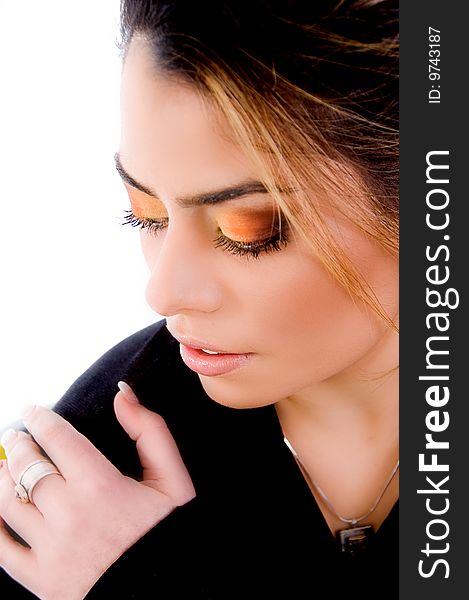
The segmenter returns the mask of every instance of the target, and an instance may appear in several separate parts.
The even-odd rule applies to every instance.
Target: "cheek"
[[[279,261],[275,270],[269,271],[250,282],[253,291],[244,297],[243,313],[249,316],[249,337],[257,347],[257,351],[273,362],[278,361],[278,368],[293,373],[307,372],[314,379],[327,377],[347,367],[365,354],[385,331],[386,327],[382,321],[357,301],[353,300],[343,287],[336,283],[320,264],[313,259],[295,259]]]
[[[353,305],[350,300],[315,259],[299,255],[294,251],[287,250],[282,253],[261,259],[255,268],[231,272],[230,280],[225,282],[235,292],[236,313],[245,316],[246,327],[244,333],[257,347],[258,352],[264,354],[279,353],[286,354],[304,338],[313,340],[328,336],[337,317]]]
[[[263,300],[258,304],[259,317],[265,322],[271,322],[270,330],[272,335],[281,345],[295,344],[306,336],[311,341],[315,340],[318,345],[325,336],[329,337],[331,330],[337,322],[341,315],[347,314],[348,320],[351,311],[355,312],[355,308],[348,295],[338,286],[321,266],[313,261],[304,260],[285,266],[284,270],[279,270],[274,277],[270,277],[263,281],[258,282],[259,288],[263,290]]]

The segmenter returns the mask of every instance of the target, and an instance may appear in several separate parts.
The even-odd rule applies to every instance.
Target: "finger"
[[[143,470],[143,484],[167,495],[178,505],[186,503],[195,496],[195,491],[189,474],[182,459],[175,441],[162,417],[138,403],[135,394],[126,383],[116,395],[114,405],[117,418],[124,429],[135,442]]]
[[[31,550],[25,547],[21,544],[13,539],[6,529],[4,524],[0,518],[0,565],[14,580],[21,580],[22,584],[27,586],[32,583],[31,579],[35,572],[34,565],[34,560],[31,554]],[[27,578],[28,582],[23,583]]]
[[[82,480],[84,474],[93,473],[99,478],[105,470],[109,473],[112,469],[116,474],[120,473],[89,440],[58,414],[43,406],[33,406],[23,419],[26,426],[36,441],[44,450],[58,468],[66,480]]]
[[[30,546],[34,546],[41,535],[44,519],[34,505],[20,503],[15,497],[15,493],[14,488],[15,484],[9,472],[6,461],[2,460],[0,463],[0,516],[16,534]]]
[[[44,459],[44,455],[41,451],[40,447],[34,442],[30,435],[20,431],[15,431],[11,429],[6,431],[2,437],[2,444],[6,452],[8,469],[14,482],[18,483],[22,473],[27,466],[37,460]],[[40,480],[36,485],[32,493],[32,498],[34,504],[41,514],[47,517],[54,513],[60,505],[65,486],[65,482],[62,476],[55,474],[50,474]]]

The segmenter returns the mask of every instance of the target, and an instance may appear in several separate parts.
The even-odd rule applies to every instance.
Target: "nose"
[[[146,289],[146,300],[153,310],[164,317],[195,311],[207,313],[216,311],[221,306],[221,291],[214,266],[210,247],[187,227],[170,225],[163,235],[163,240],[149,237],[142,239],[142,245],[150,271],[150,276]]]

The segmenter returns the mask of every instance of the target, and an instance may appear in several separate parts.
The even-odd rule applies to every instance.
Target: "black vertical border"
[[[469,207],[468,174],[469,103],[466,92],[469,75],[469,3],[462,0],[400,0],[400,53],[401,227],[400,262],[401,327],[400,434],[401,473],[400,516],[400,598],[404,600],[417,598],[450,600],[469,597],[467,582],[469,575],[469,482],[469,395],[464,377],[469,371],[467,337],[467,281],[469,274],[469,232],[466,221]],[[419,472],[418,455],[425,452],[426,416],[433,409],[426,401],[425,392],[431,382],[419,380],[419,375],[430,374],[426,369],[427,337],[438,334],[434,327],[427,329],[426,316],[433,311],[449,312],[450,327],[447,332],[448,343],[440,343],[440,349],[449,349],[449,354],[440,356],[439,362],[449,364],[449,382],[441,382],[450,389],[450,401],[439,412],[447,411],[450,421],[447,430],[434,434],[435,439],[449,441],[449,449],[438,450],[438,462],[449,464],[449,472]],[[448,165],[449,184],[439,186],[426,183],[426,154],[434,150],[448,150],[450,154],[437,160]],[[459,293],[458,308],[429,308],[426,301],[426,287],[442,290],[453,287]],[[429,26],[441,31],[440,81],[429,80]],[[445,189],[451,198],[448,207],[437,214],[427,207],[426,196],[431,187]],[[426,529],[430,521],[437,518],[445,519],[450,528],[447,537],[439,541],[428,538]],[[437,264],[442,271],[448,265],[450,275],[447,283],[438,286],[428,284],[426,273],[428,267]],[[434,212],[437,218],[448,212],[450,220],[447,230],[433,231],[426,225],[426,212]],[[416,490],[432,488],[426,481],[427,474],[436,484],[449,474],[449,480],[439,489],[448,489],[448,494],[419,495]],[[433,263],[426,258],[426,247],[430,245],[432,257],[438,245],[447,245],[450,254],[447,262],[444,249]],[[441,103],[428,103],[428,94],[433,85],[440,85]],[[449,510],[440,516],[429,514],[426,507],[427,497],[435,508],[444,508],[449,499]],[[435,524],[429,527],[433,535],[443,535],[446,530],[443,524]],[[419,560],[424,560],[423,569],[427,574],[434,568],[434,574],[424,579],[419,573]],[[435,549],[448,551],[426,555],[422,551],[428,543]],[[439,558],[448,561],[449,573],[444,563],[434,564]],[[427,450],[427,463],[433,450]]]

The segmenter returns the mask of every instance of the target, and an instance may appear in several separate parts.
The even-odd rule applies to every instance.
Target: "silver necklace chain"
[[[382,490],[376,499],[373,505],[369,511],[361,516],[356,518],[347,518],[339,515],[321,488],[313,478],[309,474],[300,460],[298,455],[287,438],[284,436],[284,441],[299,465],[302,469],[310,483],[317,490],[329,509],[339,520],[352,526],[354,526],[358,523],[372,514],[378,505],[389,486],[399,468],[399,460],[398,460],[386,482]]]

